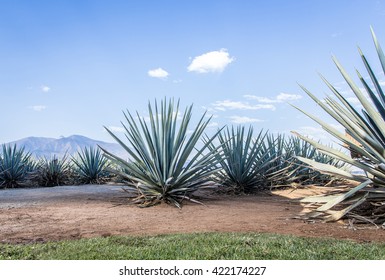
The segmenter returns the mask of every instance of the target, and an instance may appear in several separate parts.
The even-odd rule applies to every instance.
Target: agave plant
[[[326,146],[304,136],[297,134],[300,138],[310,143],[323,153],[363,170],[366,175],[353,174],[332,166],[304,158],[298,157],[303,162],[322,172],[358,182],[358,185],[342,193],[327,197],[304,199],[305,202],[317,202],[321,204],[314,215],[323,216],[327,221],[337,220],[347,215],[352,216],[363,221],[379,224],[385,222],[385,111],[385,97],[379,81],[360,48],[359,53],[368,73],[372,83],[372,88],[357,70],[358,77],[369,97],[359,87],[348,74],[337,59],[333,57],[336,66],[351,89],[360,102],[363,108],[361,112],[357,111],[353,105],[330,83],[323,77],[324,81],[337,98],[327,97],[323,102],[317,98],[305,88],[301,87],[309,96],[332,117],[345,128],[346,133],[339,131],[332,126],[320,119],[299,109],[323,127],[323,129],[335,137],[356,154],[360,157],[352,159],[349,154]],[[385,56],[373,30],[371,29],[374,42],[382,68],[385,73]],[[364,208],[368,212],[362,212]]]
[[[128,185],[127,192],[134,193],[136,197],[135,202],[145,206],[154,205],[163,201],[181,208],[181,203],[184,199],[194,201],[190,195],[200,188],[211,184],[210,176],[218,170],[218,161],[215,151],[209,151],[204,154],[208,145],[213,141],[215,135],[199,148],[197,145],[211,118],[205,119],[205,113],[194,129],[189,128],[192,114],[192,105],[185,110],[182,119],[178,125],[179,100],[175,106],[173,100],[167,101],[163,100],[160,105],[155,100],[155,106],[148,105],[149,115],[149,121],[137,115],[137,121],[128,111],[124,114],[127,125],[122,123],[126,131],[127,145],[106,127],[109,134],[131,155],[131,160],[127,161],[104,150],[106,157],[121,167],[121,171],[114,171],[126,179]]]
[[[40,186],[45,187],[50,187],[70,184],[72,176],[71,171],[71,167],[68,161],[66,156],[60,159],[55,156],[51,157],[53,158],[49,158],[43,157],[39,162],[33,177],[35,182]]]
[[[265,139],[267,134],[262,131],[254,138],[252,126],[246,132],[244,126],[238,126],[235,130],[233,126],[232,128],[221,131],[218,135],[218,139],[221,147],[221,153],[216,153],[222,168],[215,175],[213,179],[227,190],[236,193],[249,193],[255,190],[265,187],[266,180],[265,175],[266,168],[271,162],[272,157],[268,158],[268,152],[263,148]],[[215,152],[218,148],[212,143],[208,146],[211,151]]]
[[[12,188],[23,187],[28,186],[29,183],[30,175],[33,171],[35,167],[33,160],[31,158],[31,154],[24,151],[24,148],[19,148],[15,145],[2,145],[2,152],[0,155],[0,188]]]
[[[72,162],[73,162],[75,166],[74,170],[79,178],[81,183],[90,184],[97,184],[105,182],[109,174],[107,170],[109,163],[108,159],[104,157],[99,148],[93,149],[95,148],[89,147],[90,148],[85,147],[84,149],[78,152],[76,156],[72,158]]]

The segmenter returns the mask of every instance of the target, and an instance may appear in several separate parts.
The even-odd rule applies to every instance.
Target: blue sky
[[[372,25],[379,39],[385,45],[385,1],[344,1],[315,0],[311,1],[225,1],[138,1],[58,0],[52,1],[0,0],[0,95],[1,99],[0,144],[30,136],[58,137],[79,134],[100,140],[112,142],[112,138],[103,130],[104,125],[119,133],[123,110],[136,111],[145,116],[148,101],[172,97],[181,100],[182,108],[194,103],[194,116],[197,120],[206,109],[213,117],[209,130],[213,131],[224,125],[253,125],[256,130],[264,129],[273,132],[299,131],[321,139],[325,137],[316,124],[289,105],[289,102],[327,119],[326,115],[304,94],[297,83],[303,84],[320,98],[328,92],[317,73],[321,73],[348,95],[350,94],[331,60],[331,54],[335,55],[350,73],[363,68],[357,49],[359,44],[378,73],[380,69],[369,30]]]

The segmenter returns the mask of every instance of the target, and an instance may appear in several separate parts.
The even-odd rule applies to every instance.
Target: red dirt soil
[[[312,187],[294,190],[290,189],[275,191],[271,194],[267,192],[248,196],[244,195],[240,196],[220,195],[212,193],[201,198],[205,206],[193,203],[185,203],[181,210],[166,204],[145,208],[125,204],[125,194],[115,186],[99,186],[58,187],[54,190],[47,190],[50,195],[44,194],[45,189],[17,190],[0,190],[0,243],[23,243],[40,242],[117,235],[151,235],[175,233],[218,232],[263,232],[312,237],[326,237],[355,240],[361,242],[368,242],[372,241],[385,242],[385,230],[377,229],[373,226],[353,226],[347,222],[325,223],[318,221],[306,221],[294,218],[305,210],[296,199],[322,192],[325,188]],[[92,192],[92,188],[104,191]]]

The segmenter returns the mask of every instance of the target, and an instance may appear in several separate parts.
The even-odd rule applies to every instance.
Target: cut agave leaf
[[[364,182],[353,188],[347,192],[345,193],[343,193],[335,198],[324,205],[317,209],[317,211],[325,211],[330,209],[339,203],[350,197],[356,193],[357,192],[371,184],[373,182],[370,180],[368,180]]]
[[[330,210],[325,211],[325,213],[330,214],[330,216],[327,216],[325,220],[327,222],[336,221],[342,218],[343,217],[355,208],[365,202],[367,197],[367,194],[363,194],[361,198],[354,203],[343,209],[338,211],[334,211]]]
[[[301,157],[297,156],[296,158],[322,173],[328,174],[346,179],[357,181],[359,182],[366,179],[362,177],[353,175],[350,173],[334,166],[328,164],[320,163],[314,160]]]

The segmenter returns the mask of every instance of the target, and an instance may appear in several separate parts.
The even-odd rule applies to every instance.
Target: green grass
[[[20,245],[0,244],[0,260],[40,259],[73,260],[99,259],[108,260],[152,260],[167,260],[171,259],[188,260],[250,260],[254,259],[273,260],[323,260],[338,259],[351,260],[355,259],[366,260],[385,259],[385,243],[360,243],[330,239],[310,238],[305,238],[282,235],[268,234],[213,233],[205,233],[203,234],[185,234],[139,237],[128,236],[124,237],[112,237],[88,239]]]

